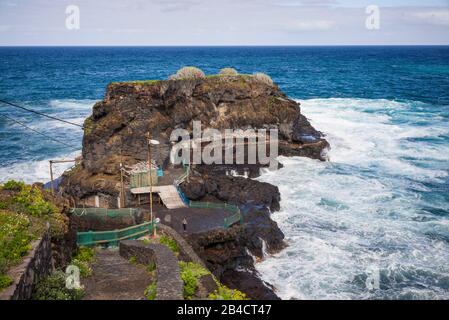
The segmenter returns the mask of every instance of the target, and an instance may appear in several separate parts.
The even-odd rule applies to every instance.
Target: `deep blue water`
[[[301,102],[303,113],[310,118],[315,127],[325,133],[333,148],[329,152],[330,162],[322,163],[307,159],[284,159],[285,167],[277,173],[264,175],[261,179],[279,185],[282,196],[282,211],[273,215],[285,233],[290,246],[280,254],[266,259],[259,267],[262,276],[276,285],[283,298],[449,298],[449,47],[436,47],[223,47],[47,48],[0,48],[0,98],[79,123],[90,114],[93,103],[103,97],[106,85],[112,81],[164,79],[182,66],[196,65],[210,75],[225,67],[232,66],[242,73],[264,72],[270,75],[289,96]],[[80,151],[82,134],[80,129],[1,105],[0,112],[22,121],[34,128],[70,143],[74,149],[47,140],[0,117],[0,182],[12,177],[30,181],[48,181],[48,159],[74,156]],[[380,290],[368,291],[363,282],[372,268],[380,271]]]

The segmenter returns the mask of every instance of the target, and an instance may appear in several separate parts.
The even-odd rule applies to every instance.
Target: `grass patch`
[[[56,271],[49,276],[42,279],[36,286],[35,291],[33,295],[33,300],[81,300],[84,295],[84,289],[68,289],[66,286],[66,275],[61,271]]]
[[[163,80],[135,80],[133,81],[129,81],[117,82],[113,82],[110,84],[115,85],[131,84],[144,85],[152,85],[162,81]]]
[[[68,218],[60,212],[60,211],[51,200],[51,196],[48,191],[38,188],[40,187],[28,185],[20,181],[11,180],[0,186],[0,209],[27,216],[32,221],[35,226],[40,225],[45,229],[46,222],[48,222],[50,226],[50,235],[54,238],[61,238],[68,231]],[[35,229],[35,231],[44,231]]]
[[[144,294],[148,301],[149,300],[154,300],[156,299],[157,291],[157,283],[155,282],[151,284],[146,288]]]
[[[218,289],[213,293],[209,294],[208,298],[212,300],[249,300],[246,296],[245,294],[238,290],[229,289],[229,288],[219,283],[217,283],[218,285]]]
[[[181,272],[181,278],[184,283],[184,299],[190,299],[193,297],[198,286],[198,282],[201,277],[210,273],[209,271],[200,265],[192,262],[188,262],[180,261],[179,265]]]
[[[165,245],[171,249],[176,255],[178,255],[180,251],[178,246],[175,240],[170,237],[165,235],[161,235],[159,239],[159,243]]]
[[[137,265],[138,264],[137,259],[135,256],[133,256],[129,258],[128,262],[133,265]]]
[[[2,274],[0,274],[0,291],[1,291],[9,286],[13,283],[13,281],[9,276]]]
[[[77,254],[72,258],[71,264],[76,266],[79,268],[81,277],[87,277],[91,275],[92,273],[91,262],[92,264],[95,260],[95,253],[94,249],[86,247],[80,247],[78,250]]]
[[[146,267],[146,271],[152,275],[153,276],[157,275],[156,274],[156,265],[154,262],[149,264]]]
[[[11,279],[6,274],[9,268],[19,263],[31,248],[31,242],[37,237],[31,233],[31,225],[30,220],[26,215],[1,210],[0,213],[0,291],[11,284]]]

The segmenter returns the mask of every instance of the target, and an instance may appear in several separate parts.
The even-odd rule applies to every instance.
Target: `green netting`
[[[233,224],[238,223],[243,223],[241,214],[240,212],[224,219],[224,228],[226,229],[233,225]]]
[[[220,203],[206,202],[190,201],[190,207],[197,208],[204,208],[219,209],[223,209],[230,212],[234,213],[238,213],[241,211],[240,210],[237,206],[225,203]]]
[[[190,207],[193,208],[202,208],[219,209],[223,209],[229,212],[233,213],[235,214],[231,216],[224,219],[224,228],[226,229],[230,227],[232,225],[238,222],[242,223],[242,216],[239,207],[237,206],[225,203],[224,204],[220,203],[190,201]]]
[[[139,173],[135,173],[131,174],[130,179],[130,187],[133,188],[147,187],[150,186],[150,174],[147,172],[143,172]],[[158,172],[156,169],[152,169],[151,172],[151,179],[152,185],[157,185],[158,183]]]
[[[120,240],[137,239],[151,233],[153,229],[151,221],[143,224],[119,230],[94,232],[93,231],[85,232],[77,232],[77,242],[78,246],[94,246],[98,245],[111,246],[117,246]]]
[[[107,218],[133,217],[137,214],[137,209],[132,208],[116,209],[94,208],[73,208],[69,211],[76,216],[86,218],[96,219]]]

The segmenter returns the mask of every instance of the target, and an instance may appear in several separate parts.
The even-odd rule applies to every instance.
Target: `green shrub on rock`
[[[9,276],[0,274],[0,291],[1,291],[11,285],[13,281]]]
[[[20,191],[25,185],[25,183],[21,181],[9,180],[3,184],[1,188],[4,190],[13,191]]]
[[[168,236],[162,235],[159,240],[160,244],[163,244],[170,248],[175,254],[179,254],[179,248],[175,240]]]
[[[22,258],[26,255],[31,248],[31,243],[34,238],[33,234],[30,231],[30,221],[27,216],[7,211],[0,210],[0,290],[8,286],[10,283],[6,274],[7,270],[12,266],[20,262]]]
[[[235,76],[239,75],[238,71],[236,69],[232,68],[224,68],[220,70],[219,75],[226,76]]]
[[[68,289],[66,286],[66,276],[62,271],[57,271],[49,276],[44,278],[37,283],[33,296],[33,300],[80,300],[83,296],[85,292],[81,289]]]
[[[223,285],[219,284],[218,289],[213,293],[209,294],[209,299],[214,300],[248,300],[248,299],[245,294],[238,290],[229,289],[229,288]]]
[[[144,294],[148,301],[149,300],[154,300],[156,299],[157,291],[157,284],[156,282],[151,284],[146,288]]]
[[[87,277],[91,275],[92,273],[92,269],[90,265],[94,260],[95,258],[95,253],[94,249],[86,247],[80,247],[77,253],[73,258],[71,262],[71,264],[76,266],[79,268],[81,277]]]
[[[253,76],[254,79],[258,81],[266,84],[272,86],[274,83],[270,76],[267,75],[263,73],[255,73]]]
[[[190,299],[193,297],[198,286],[198,282],[201,277],[210,273],[209,271],[200,265],[192,262],[188,262],[180,261],[179,265],[181,272],[181,278],[184,283],[184,299]]]
[[[196,67],[184,67],[180,69],[179,69],[175,75],[171,75],[168,80],[192,79],[202,79],[206,78],[204,72],[200,69]]]

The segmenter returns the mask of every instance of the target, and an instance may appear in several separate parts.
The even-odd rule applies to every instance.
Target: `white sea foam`
[[[449,135],[449,126],[439,122],[438,115],[428,119],[430,125],[420,126],[413,124],[421,119],[419,114],[410,115],[410,103],[383,100],[341,99],[315,99],[301,102],[303,112],[317,129],[325,133],[332,147],[329,153],[331,162],[321,162],[305,158],[279,158],[285,167],[277,172],[266,173],[259,179],[279,186],[282,199],[280,212],[274,213],[273,217],[285,234],[289,247],[273,257],[269,257],[256,266],[265,281],[275,284],[282,298],[339,299],[370,298],[449,298],[449,216],[429,214],[428,207],[449,213],[449,205],[440,195],[430,200],[427,193],[432,190],[431,183],[447,183],[449,146],[445,144],[435,145],[414,138]],[[380,290],[368,291],[365,281],[372,266],[380,270]]]
[[[28,183],[37,182],[48,182],[50,179],[48,158],[42,160],[26,161],[16,163],[0,168],[0,183],[11,179],[21,180]],[[49,101],[46,108],[41,107],[37,109],[48,114],[82,125],[86,117],[90,115],[92,107],[96,101],[94,100],[85,100],[64,99]],[[34,129],[45,133],[50,136],[63,141],[73,146],[80,145],[80,138],[83,132],[79,128],[67,123],[60,122],[42,117],[34,117],[27,121],[27,125]],[[56,144],[31,132],[26,132],[31,135],[29,142],[41,146],[44,151],[47,144],[54,145]],[[52,157],[53,160],[58,159],[73,159],[81,154],[81,150],[68,153],[66,147],[62,146],[60,155]],[[67,169],[71,167],[74,163],[66,163],[54,165],[54,174],[55,178],[61,175]],[[20,127],[14,129],[27,131]],[[44,158],[39,155],[40,159]]]
[[[0,183],[13,179],[23,181],[27,183],[40,182],[45,183],[50,181],[49,160],[72,160],[81,155],[81,149],[79,151],[49,159],[34,161],[23,162],[0,168]],[[54,178],[59,177],[63,172],[75,164],[73,163],[53,164]]]

